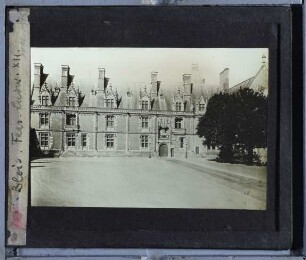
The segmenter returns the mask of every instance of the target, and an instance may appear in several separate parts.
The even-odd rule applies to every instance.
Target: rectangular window
[[[148,136],[147,135],[143,135],[142,137],[141,135],[141,147],[144,148],[148,148]]]
[[[182,108],[181,103],[181,102],[176,102],[176,111],[181,111],[181,106]]]
[[[109,108],[113,108],[114,106],[114,99],[106,99],[106,107]]]
[[[149,121],[148,117],[142,117],[141,120],[141,125],[143,129],[148,129]]]
[[[195,152],[198,156],[199,152],[199,147],[198,146],[194,148],[196,148],[195,151]]]
[[[82,134],[81,137],[81,141],[83,149],[85,147],[87,147],[87,134]]]
[[[67,114],[69,115],[66,115],[66,124],[69,125],[76,125],[76,115],[71,114]]]
[[[45,148],[49,146],[49,133],[40,133],[40,146]]]
[[[75,133],[67,133],[67,143],[68,147],[75,147],[76,139]]]
[[[110,115],[106,117],[106,124],[108,128],[113,128],[114,126],[114,116]]]
[[[184,138],[182,136],[180,139],[180,148],[183,148],[184,146]]]
[[[41,105],[46,106],[48,105],[49,100],[49,96],[41,96]]]
[[[175,128],[177,129],[181,129],[182,127],[182,120],[184,119],[180,118],[175,118]]]
[[[107,134],[106,137],[106,147],[109,148],[113,148],[114,146],[114,134]]]
[[[49,114],[47,113],[41,113],[40,116],[40,125],[43,126],[48,126],[49,122]]]
[[[68,100],[68,106],[75,106],[75,97],[69,97]]]
[[[204,111],[205,107],[205,104],[199,104],[199,111]]]
[[[148,110],[149,108],[149,102],[147,101],[141,101],[141,106],[142,110]]]

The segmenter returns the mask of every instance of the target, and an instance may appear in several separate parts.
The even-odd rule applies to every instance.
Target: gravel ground
[[[205,159],[197,159],[201,161],[176,159],[123,157],[75,158],[68,157],[64,158],[45,158],[32,161],[31,166],[31,206],[95,207],[117,207],[170,208],[251,209],[265,209],[266,184],[263,180],[265,170],[261,169],[261,178],[250,178],[252,167],[248,168],[248,174],[244,177],[242,173],[229,172],[228,167],[223,170],[221,164],[217,167],[205,167]],[[253,167],[254,175],[259,168]]]

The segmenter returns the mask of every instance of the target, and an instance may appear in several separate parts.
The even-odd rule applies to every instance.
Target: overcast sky
[[[106,71],[106,77],[109,77],[113,87],[119,90],[129,87],[146,85],[150,85],[150,74],[153,70],[158,72],[158,78],[164,87],[171,88],[178,84],[182,84],[182,75],[185,73],[192,73],[192,64],[198,64],[198,73],[197,78],[205,78],[206,85],[219,85],[219,73],[225,68],[229,68],[229,81],[230,87],[254,75],[259,69],[262,63],[262,57],[265,53],[268,62],[268,49],[252,48],[245,48],[243,49],[233,48],[127,48],[31,48],[31,65],[33,69],[33,63],[42,63],[44,67],[44,72],[49,74],[49,81],[60,83],[61,71],[61,65],[70,65],[70,74],[75,75],[74,81],[75,85],[79,86],[83,91],[87,91],[93,87],[97,87],[98,67],[103,67]]]

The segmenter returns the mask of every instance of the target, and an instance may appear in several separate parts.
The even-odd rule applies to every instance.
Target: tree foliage
[[[197,130],[198,135],[205,138],[204,144],[208,146],[217,146],[220,150],[219,159],[223,161],[232,161],[238,157],[248,164],[253,164],[255,159],[254,148],[266,148],[267,144],[266,140],[267,124],[267,98],[261,93],[253,91],[252,89],[247,88],[245,89],[241,89],[234,94],[222,93],[216,94],[210,98],[205,115],[200,118]]]

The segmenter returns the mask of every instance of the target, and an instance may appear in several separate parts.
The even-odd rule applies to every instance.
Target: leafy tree
[[[260,93],[256,92],[251,89],[242,89],[233,94],[222,93],[216,94],[209,100],[206,113],[200,119],[197,128],[198,135],[205,138],[204,144],[208,146],[216,146],[220,148],[219,159],[222,161],[233,161],[236,156],[243,157],[243,160],[249,164],[252,164],[255,157],[253,151],[256,147],[261,148],[266,147],[267,103],[267,99]],[[246,156],[243,156],[245,152]]]
[[[235,106],[237,107],[236,122],[237,122],[236,129],[237,140],[239,144],[243,147],[247,154],[246,161],[249,165],[253,163],[255,154],[253,153],[254,148],[267,148],[267,99],[262,93],[253,91],[254,90],[246,88],[248,89],[242,89],[234,94]]]

